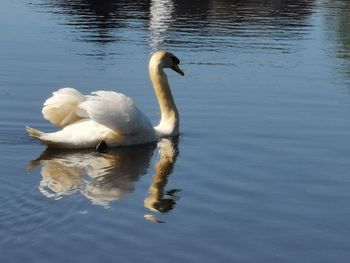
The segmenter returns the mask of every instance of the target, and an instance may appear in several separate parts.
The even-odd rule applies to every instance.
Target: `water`
[[[307,0],[281,1],[183,1],[161,0],[146,1],[40,0],[3,0],[0,11],[0,141],[2,152],[0,160],[0,262],[230,262],[347,262],[350,257],[349,161],[350,151],[350,26],[348,1]],[[56,129],[41,116],[42,103],[56,89],[67,86],[75,87],[85,93],[98,89],[115,90],[130,95],[155,124],[159,118],[159,109],[148,78],[147,66],[150,53],[160,48],[169,50],[180,58],[185,78],[168,71],[169,80],[181,115],[181,134],[178,140],[164,140],[157,144],[117,149],[102,154],[91,151],[46,151],[44,146],[28,137],[24,129],[26,124],[49,132]]]

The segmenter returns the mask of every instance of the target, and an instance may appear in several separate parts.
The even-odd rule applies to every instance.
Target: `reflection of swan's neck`
[[[172,197],[164,198],[164,192],[166,184],[167,184],[169,175],[172,173],[176,160],[178,153],[178,149],[176,143],[167,139],[163,139],[158,143],[159,149],[159,161],[156,163],[155,168],[156,171],[149,189],[149,195],[144,201],[145,207],[154,212],[167,212],[171,210],[175,205],[175,201]]]
[[[164,72],[162,67],[158,65],[154,65],[150,64],[150,76],[158,101],[160,106],[161,114],[161,120],[159,124],[155,129],[162,135],[177,135],[179,128],[179,116],[169,85],[166,74]]]

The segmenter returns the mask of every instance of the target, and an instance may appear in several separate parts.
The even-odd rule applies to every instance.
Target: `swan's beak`
[[[175,64],[174,62],[172,69],[181,75],[184,76],[184,72],[179,68],[178,64]]]

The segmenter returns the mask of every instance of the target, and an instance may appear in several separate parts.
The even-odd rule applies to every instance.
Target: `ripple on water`
[[[33,0],[31,5],[20,1],[5,0],[0,11],[5,24],[0,30],[5,37],[0,43],[4,59],[0,72],[0,143],[2,148],[0,185],[1,261],[8,262],[115,262],[119,261],[138,262],[347,262],[349,255],[349,212],[349,161],[349,106],[348,5],[347,1],[322,1],[304,0],[282,1],[189,1],[157,0],[147,1]],[[151,51],[161,48],[168,49],[180,57],[186,76],[179,79],[169,72],[169,78],[181,116],[180,154],[164,190],[180,189],[175,207],[167,213],[159,213],[146,204],[156,169],[157,155],[138,170],[135,164],[140,151],[128,158],[114,163],[123,171],[101,178],[101,174],[113,170],[110,165],[94,171],[93,167],[103,163],[102,159],[81,154],[74,160],[62,155],[44,159],[37,168],[25,174],[27,162],[36,158],[44,148],[25,134],[24,124],[45,130],[55,129],[40,116],[42,102],[57,87],[71,85],[89,91],[95,88],[121,90],[133,96],[140,106],[154,113],[159,111],[147,78],[147,58]],[[44,167],[51,160],[74,169],[87,165],[85,170],[94,174],[60,188],[56,167]],[[40,186],[48,190],[57,190],[49,195],[43,195]],[[70,178],[67,169],[62,169],[63,179]],[[134,172],[131,179],[122,176],[126,171]],[[89,158],[97,163],[87,163]]]

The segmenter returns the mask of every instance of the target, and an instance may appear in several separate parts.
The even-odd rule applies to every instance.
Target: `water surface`
[[[350,26],[348,1],[307,0],[281,1],[230,1],[226,0],[186,1],[159,0],[145,1],[107,0],[103,1],[85,0],[4,0],[0,12],[0,143],[2,148],[0,186],[0,262],[7,262],[120,262],[347,262],[350,257],[349,163],[350,149]],[[90,151],[47,151],[44,146],[27,136],[24,127],[28,125],[47,131],[56,129],[41,116],[42,103],[56,89],[68,86],[74,87],[86,93],[99,89],[115,90],[129,95],[156,125],[159,118],[159,109],[148,77],[147,66],[150,54],[158,49],[168,49],[180,58],[185,78],[168,71],[168,76],[181,117],[181,135],[177,138],[147,145],[115,149],[105,153]]]

